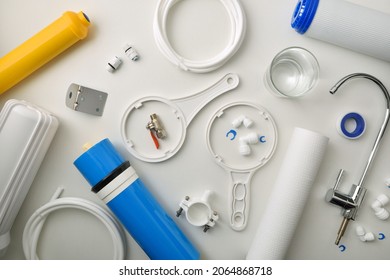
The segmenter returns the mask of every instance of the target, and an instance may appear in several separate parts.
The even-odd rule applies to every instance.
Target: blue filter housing
[[[133,168],[115,149],[109,139],[104,139],[89,149],[73,162],[74,164],[92,187],[92,191],[96,193],[107,205],[148,256],[151,260],[190,260],[199,259],[200,255],[196,248],[190,242],[141,181]]]

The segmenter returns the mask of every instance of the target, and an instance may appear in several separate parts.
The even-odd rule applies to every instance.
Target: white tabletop
[[[0,4],[0,56],[4,55],[69,10],[86,12],[92,23],[88,37],[0,96],[0,108],[8,99],[22,99],[33,103],[52,112],[60,120],[60,126],[12,228],[10,246],[4,259],[23,259],[22,235],[25,224],[34,211],[47,202],[58,186],[66,188],[63,196],[82,197],[104,205],[90,190],[89,185],[73,165],[73,161],[83,152],[82,145],[86,142],[96,143],[103,138],[109,138],[124,157],[129,160],[146,186],[199,250],[203,259],[244,259],[268,201],[294,127],[300,127],[319,132],[330,138],[326,155],[287,253],[286,259],[390,259],[390,224],[375,217],[370,205],[379,194],[390,194],[383,181],[389,177],[390,136],[387,132],[366,182],[367,195],[355,222],[351,222],[342,241],[348,248],[343,252],[334,243],[341,220],[340,209],[327,203],[324,198],[327,190],[332,187],[339,168],[347,171],[342,187],[346,193],[352,183],[357,183],[383,118],[385,105],[382,94],[376,85],[365,80],[356,80],[344,88],[342,94],[334,96],[328,93],[332,85],[345,75],[356,72],[364,72],[375,76],[390,88],[390,63],[300,35],[289,26],[296,1],[241,1],[247,17],[247,32],[240,49],[224,66],[210,73],[200,74],[186,72],[171,64],[160,52],[155,43],[153,33],[153,21],[157,0],[149,1],[122,0],[112,1],[94,1],[2,0]],[[207,149],[206,134],[207,123],[219,108],[236,101],[254,103],[266,108],[274,118],[278,129],[278,144],[272,159],[255,173],[252,179],[250,215],[246,229],[242,231],[232,231],[228,222],[228,173],[215,162]],[[127,151],[121,139],[120,122],[123,114],[129,105],[139,98],[153,96],[175,99],[197,93],[213,84],[227,73],[237,73],[241,80],[237,89],[215,99],[199,112],[188,127],[184,144],[175,156],[163,162],[155,163],[141,161]],[[230,33],[230,24],[226,12],[218,0],[180,1],[169,14],[168,29],[174,47],[186,57],[195,59],[208,58],[218,53],[224,46]],[[110,259],[112,254],[111,240],[105,228],[95,219],[83,213],[70,210],[54,213],[47,221],[38,246],[38,253],[42,259]],[[320,81],[312,93],[298,100],[280,99],[269,93],[264,85],[263,78],[265,70],[276,53],[289,46],[301,46],[315,53],[321,68]],[[201,196],[206,189],[214,190],[215,194],[211,201],[212,206],[221,216],[215,227],[204,233],[201,228],[190,225],[184,217],[176,218],[175,214],[181,200],[187,195],[193,197]],[[74,111],[65,106],[66,91],[71,82],[107,92],[108,98],[103,116],[98,117]],[[343,138],[336,130],[336,119],[353,109],[366,118],[367,129],[362,138],[353,141]],[[374,233],[385,233],[387,239],[366,243],[360,241],[354,232],[357,224]],[[390,14],[390,6],[387,0],[352,1]],[[146,255],[129,235],[129,259],[147,259]],[[130,61],[124,54],[122,48],[125,43],[131,44],[140,53],[140,61]],[[115,55],[122,57],[124,63],[114,74],[106,71],[106,63]]]

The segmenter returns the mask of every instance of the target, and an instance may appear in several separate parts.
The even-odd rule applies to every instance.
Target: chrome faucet
[[[339,171],[334,187],[327,192],[326,197],[327,201],[342,208],[342,212],[343,220],[340,226],[335,243],[337,246],[344,234],[350,220],[355,220],[357,212],[364,199],[367,189],[363,187],[366,176],[375,156],[389,121],[390,111],[390,96],[385,86],[378,79],[371,75],[362,73],[354,73],[343,78],[332,87],[330,91],[331,94],[335,94],[340,87],[347,81],[353,78],[365,78],[371,80],[381,88],[386,100],[386,108],[384,121],[379,131],[368,159],[358,184],[353,184],[349,194],[345,194],[338,189],[344,172],[343,168]]]

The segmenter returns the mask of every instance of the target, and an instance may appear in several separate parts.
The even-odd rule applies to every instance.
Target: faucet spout
[[[364,73],[355,73],[346,76],[337,82],[330,90],[330,94],[335,94],[343,84],[351,79],[358,78],[364,78],[369,80],[373,82],[380,87],[382,91],[385,98],[386,104],[386,108],[384,120],[379,131],[368,159],[360,180],[358,184],[358,187],[362,186],[365,180],[368,171],[372,163],[375,156],[380,143],[387,127],[389,121],[390,113],[390,96],[388,91],[382,82],[375,77],[371,75]]]
[[[350,219],[354,220],[357,212],[364,198],[367,189],[363,187],[364,182],[367,174],[373,161],[388,124],[390,115],[390,97],[388,91],[381,81],[380,81],[375,77],[371,75],[363,73],[355,73],[346,76],[336,83],[330,90],[330,94],[335,94],[344,83],[353,78],[364,78],[370,80],[380,87],[385,97],[386,105],[385,117],[378,133],[364,169],[358,184],[352,186],[350,194],[344,194],[337,189],[343,172],[341,170],[337,178],[335,187],[329,190],[326,196],[327,201],[333,204],[340,206],[342,209],[343,221],[337,236],[336,243],[338,245],[344,233]]]

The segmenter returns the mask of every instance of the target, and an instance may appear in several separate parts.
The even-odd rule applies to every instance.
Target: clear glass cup
[[[277,96],[280,97],[293,98],[302,96],[308,93],[318,82],[320,69],[319,64],[316,58],[312,53],[305,49],[300,47],[290,47],[281,51],[275,56],[267,70],[265,76],[265,83],[269,90]]]

